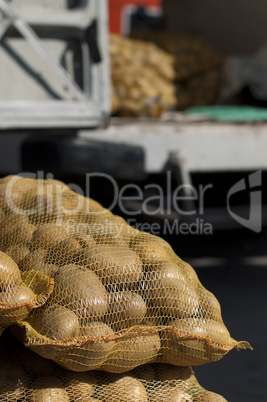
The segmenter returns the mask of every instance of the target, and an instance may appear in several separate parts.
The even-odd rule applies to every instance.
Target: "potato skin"
[[[193,402],[193,399],[191,395],[184,391],[184,390],[177,387],[170,387],[166,386],[165,388],[161,387],[150,390],[149,395],[149,401],[152,402]]]
[[[144,386],[140,381],[133,377],[128,375],[123,376],[109,376],[107,381],[103,387],[103,393],[104,399],[102,400],[110,401],[114,400],[122,402],[134,401],[137,402],[148,402],[148,396],[146,390]]]
[[[0,292],[3,292],[11,290],[13,288],[18,285],[21,279],[20,271],[17,265],[13,259],[1,251],[0,254]]]
[[[65,375],[64,382],[65,388],[66,386],[66,391],[71,401],[90,401],[90,397],[94,392],[97,381],[94,375],[94,373],[90,372],[72,372],[68,374],[70,375]]]
[[[174,257],[174,252],[169,244],[161,238],[150,234],[146,234],[138,231],[136,235],[132,237],[130,244],[132,249],[138,254],[143,263],[146,270],[153,270],[159,264],[161,264],[170,260],[170,257]]]
[[[24,285],[20,285],[14,289],[11,293],[6,293],[4,292],[0,293],[0,305],[2,305],[0,311],[0,321],[7,326],[12,324],[27,317],[29,313],[32,309],[36,300],[36,296],[31,289]]]
[[[71,238],[64,240],[56,246],[55,246],[51,252],[50,256],[52,263],[53,263],[60,266],[64,265],[71,264],[77,255],[77,253],[81,250],[83,250],[77,239],[72,238]]]
[[[27,245],[31,242],[33,234],[36,228],[36,227],[29,222],[28,216],[24,215],[20,215],[12,213],[5,218],[0,224],[1,235],[0,242],[2,248],[5,249],[13,245],[19,245],[17,244]]]
[[[69,236],[66,230],[61,226],[57,225],[53,223],[46,223],[48,224],[44,224],[35,230],[32,237],[31,246],[34,249],[42,248],[47,249],[51,249],[56,246],[63,241],[68,239],[70,237]]]
[[[170,263],[160,264],[156,271],[144,273],[143,278],[143,297],[148,300],[152,307],[160,310],[163,316],[173,318],[180,318],[193,316],[198,313],[199,305],[199,298],[197,293],[187,281],[176,264]]]
[[[56,362],[63,367],[76,372],[82,372],[90,370],[99,369],[113,351],[115,344],[113,340],[114,334],[113,330],[107,325],[101,322],[91,322],[85,327],[81,327],[79,336],[89,337],[88,338],[93,339],[93,342],[87,342],[80,346],[75,347],[69,350],[63,351]],[[109,336],[110,340],[106,341],[102,339],[94,340],[94,338],[100,338]]]
[[[116,345],[113,352],[107,361],[102,368],[105,371],[113,373],[123,373],[131,370],[140,365],[144,364],[149,363],[156,360],[159,351],[161,346],[161,342],[158,333],[148,334],[137,333],[133,334],[126,337],[118,338],[116,341]]]
[[[179,379],[187,383],[191,383],[195,381],[195,376],[193,371],[191,367],[179,367],[168,364],[161,364],[163,363],[156,365],[156,369],[158,377],[160,381],[168,381],[169,385],[173,385],[173,380],[175,383],[176,379]]]
[[[129,248],[125,247],[120,247],[112,245],[101,245],[99,244],[91,250],[90,254],[87,259],[86,266],[97,274],[101,279],[104,285],[112,287],[112,286],[116,286],[120,289],[133,289],[135,285],[139,280],[142,274],[142,263],[137,254]]]
[[[66,391],[63,385],[56,377],[52,376],[43,376],[33,382],[32,387],[32,391],[28,398],[29,402],[69,402],[70,400]]]
[[[20,263],[26,256],[29,252],[29,248],[27,246],[23,245],[14,245],[10,247],[4,252],[11,258],[19,265]]]
[[[66,308],[56,304],[55,305],[45,306],[37,310],[33,320],[32,324],[35,330],[41,334],[51,339],[60,341],[74,337],[78,335],[79,331],[79,322],[78,318],[74,312]]]
[[[70,310],[74,311],[79,318],[86,321],[94,321],[102,317],[107,311],[108,306],[107,293],[105,288],[96,274],[88,269],[85,269],[76,265],[69,265],[62,267],[60,267],[55,276],[55,289],[54,291],[55,299],[60,305],[67,306]]]
[[[22,270],[36,270],[36,267],[38,267],[44,264],[46,256],[47,256],[47,250],[41,248],[36,250],[35,250],[28,253],[21,261],[20,268],[21,266]]]
[[[147,364],[135,368],[135,369],[131,371],[131,375],[142,381],[147,381],[147,382],[156,380],[156,370],[153,364]]]
[[[227,401],[224,397],[220,395],[209,391],[206,391],[201,394],[201,401],[204,402],[227,402]]]
[[[177,328],[185,334],[198,336],[200,338],[192,339],[180,339],[175,330],[170,327],[161,332],[162,346],[162,361],[171,364],[178,366],[198,366],[213,361],[219,360],[226,352],[221,350],[214,345],[211,345],[204,341],[208,336],[210,340],[224,346],[230,346],[231,340],[229,333],[223,324],[206,320],[199,318],[187,318],[183,319],[179,319],[169,323],[171,325]]]
[[[222,318],[221,313],[221,307],[219,302],[215,296],[210,292],[203,287],[199,285],[198,290],[200,297],[200,310],[202,313],[202,317],[209,320],[214,320],[218,322],[221,322]]]
[[[109,293],[109,305],[106,320],[108,324],[112,326],[115,331],[118,331],[125,328],[129,328],[133,326],[141,323],[145,316],[147,311],[146,304],[140,295],[134,292],[128,291],[121,291],[123,292]]]

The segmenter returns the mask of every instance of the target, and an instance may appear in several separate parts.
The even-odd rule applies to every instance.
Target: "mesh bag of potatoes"
[[[192,267],[180,259],[164,239],[132,229],[122,218],[114,215],[94,201],[76,193],[61,182],[54,180],[38,180],[10,176],[0,181],[2,217],[0,224],[0,240],[2,251],[12,257],[24,274],[35,271],[51,277],[54,282],[54,289],[46,303],[38,309],[32,310],[26,319],[21,319],[12,331],[32,350],[66,368],[77,372],[99,369],[114,373],[123,373],[145,363],[160,362],[182,366],[199,365],[220,359],[234,347],[243,348],[250,347],[246,342],[237,342],[231,338],[222,320],[220,306],[215,296],[203,287]],[[21,236],[24,229],[28,236]]]
[[[97,371],[77,373],[60,368],[50,360],[40,357],[12,339],[7,332],[0,343],[1,360],[0,365],[0,401],[52,402],[94,402],[99,401],[108,402],[112,401],[131,402],[220,402],[227,401],[220,395],[204,390],[197,381],[192,368],[172,366],[165,364],[151,364],[145,365],[124,374],[114,374]]]
[[[216,100],[221,84],[221,69],[223,58],[222,54],[209,42],[201,36],[187,33],[175,33],[160,31],[137,30],[131,34],[136,39],[154,43],[161,49],[174,57],[175,72],[176,92],[177,99],[176,108],[182,110],[195,105],[206,105],[211,104]]]
[[[175,76],[174,65],[174,58],[153,44],[122,37],[111,34],[110,41],[111,79],[113,88],[112,95],[112,112],[120,116],[135,117],[158,117],[164,112],[176,106],[176,90],[173,81]]]
[[[37,272],[29,270],[22,273],[15,261],[6,254],[0,251],[0,336],[5,328],[27,317],[30,311],[44,304],[53,290],[53,279],[44,275],[41,271]],[[11,246],[10,250],[16,256],[18,260],[23,256],[23,248],[20,249],[15,246]]]

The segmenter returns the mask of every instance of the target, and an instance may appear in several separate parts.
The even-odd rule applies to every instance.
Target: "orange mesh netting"
[[[191,367],[180,367],[163,364],[153,364],[141,366],[126,374],[113,374],[97,371],[92,372],[76,373],[62,369],[50,360],[42,358],[20,344],[15,342],[6,333],[0,344],[1,359],[0,364],[0,401],[50,402],[92,402],[101,401],[109,402],[113,401],[128,402],[219,402],[227,401],[221,396],[205,390],[199,384]]]
[[[61,182],[54,180],[37,180],[10,176],[0,180],[0,206],[1,210],[0,233],[1,250],[14,259],[23,275],[42,274],[51,277],[54,282],[54,289],[48,300],[42,307],[32,310],[26,319],[19,317],[18,326],[12,330],[29,348],[42,356],[53,360],[66,368],[76,371],[99,369],[114,373],[123,373],[145,363],[160,362],[183,366],[199,365],[220,359],[234,347],[245,348],[249,346],[245,341],[239,343],[232,339],[222,320],[220,305],[216,298],[201,285],[193,268],[178,257],[167,242],[160,238],[131,228],[123,219],[106,210],[96,202],[77,194]]]

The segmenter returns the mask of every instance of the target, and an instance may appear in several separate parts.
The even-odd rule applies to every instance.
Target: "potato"
[[[199,281],[198,277],[195,271],[190,264],[189,264],[185,262],[183,260],[179,266],[181,270],[181,271],[188,280],[193,284],[196,282],[197,284]]]
[[[90,396],[94,393],[95,387],[97,383],[96,379],[93,373],[83,372],[78,373],[72,372],[68,376],[64,375],[64,384],[66,388],[66,391],[71,401],[90,401]]]
[[[1,223],[1,222],[6,216],[4,209],[1,207],[1,198],[0,200],[0,225]]]
[[[112,326],[114,330],[118,331],[122,329],[129,328],[133,326],[141,323],[145,316],[147,311],[146,305],[144,301],[140,295],[134,292],[128,291],[122,291],[124,292],[109,293],[109,305],[106,320],[108,324]]]
[[[55,277],[55,287],[54,294],[57,301],[60,305],[67,306],[70,310],[74,311],[79,318],[88,321],[94,321],[102,317],[107,311],[108,306],[107,293],[102,283],[95,273],[87,269],[74,265],[67,265],[59,269]]]
[[[54,340],[64,340],[78,336],[79,330],[79,323],[78,318],[74,312],[67,308],[55,304],[53,305],[46,305],[42,308],[38,309],[35,314],[31,321],[33,326],[36,331],[45,336]]]
[[[109,342],[99,342],[97,341],[93,343],[86,345],[86,350],[84,353],[85,358],[91,361],[91,365],[94,365],[96,367],[101,365],[107,358],[115,344],[113,340],[114,336],[113,330],[107,325],[103,323],[99,322],[92,322],[85,327],[81,327],[80,332],[80,336],[84,336],[92,338],[105,337],[109,337]]]
[[[24,399],[25,395],[26,388],[29,384],[29,379],[26,373],[18,366],[13,363],[7,361],[1,365],[0,372],[0,400],[4,402],[12,401],[16,401],[22,399]]]
[[[169,261],[170,257],[174,257],[174,253],[170,245],[165,241],[162,238],[140,232],[139,234],[133,237],[132,236],[131,247],[138,254],[141,259],[147,270],[155,269],[154,266]]]
[[[5,253],[9,256],[19,265],[26,256],[30,251],[28,247],[25,245],[14,245],[5,250]]]
[[[147,299],[152,307],[159,309],[164,316],[174,318],[190,317],[198,313],[199,305],[199,300],[198,295],[194,289],[187,284],[187,281],[176,264],[170,263],[166,263],[159,266],[157,271],[145,273],[143,276],[143,282],[142,291],[144,299]]]
[[[222,346],[230,347],[232,343],[232,339],[230,336],[229,332],[223,323],[222,319],[221,322],[217,322],[212,320],[205,320],[205,324],[207,329],[209,338],[214,342],[218,343],[221,347]]]
[[[49,276],[54,277],[57,272],[59,268],[60,267],[54,264],[43,263],[43,264],[35,266],[33,269],[35,271],[39,271],[43,272],[46,276]]]
[[[178,380],[182,380],[184,382],[189,383],[195,380],[194,372],[193,371],[191,367],[179,367],[168,364],[159,364],[156,366],[156,370],[159,380],[161,381],[168,382],[170,386],[171,385],[176,385],[176,381]]]
[[[143,384],[134,377],[125,375],[121,377],[115,376],[111,376],[107,379],[110,381],[104,382],[101,394],[101,398],[106,401],[110,401],[114,400],[115,401],[126,402],[130,401],[139,402],[148,402],[148,396],[145,388]]]
[[[0,321],[7,326],[12,324],[27,317],[29,313],[32,309],[36,301],[36,296],[31,289],[23,285],[17,287],[11,292],[4,292],[0,293]]]
[[[11,290],[16,286],[18,285],[21,279],[20,271],[17,265],[13,259],[4,253],[0,251],[0,292],[10,291]]]
[[[123,218],[112,215],[112,219],[106,220],[102,223],[98,225],[94,225],[93,229],[92,234],[98,244],[102,244],[123,246],[127,247],[129,242],[129,235],[127,235],[128,226],[126,222]]]
[[[145,364],[147,365],[142,365],[138,367],[131,371],[131,375],[132,375],[140,380],[140,381],[145,382],[151,382],[156,380],[156,372],[155,365],[151,364]]]
[[[72,196],[72,191],[63,183],[59,181],[55,180],[39,180],[39,184],[38,191],[35,192],[31,198],[30,207],[33,212],[30,218],[31,222],[39,224],[42,223],[46,223],[60,221],[64,220],[65,216],[72,217],[73,211],[73,207]]]
[[[214,320],[220,322],[222,318],[221,317],[221,307],[219,302],[213,294],[201,286],[199,284],[198,290],[200,297],[200,309],[202,318]]]
[[[84,340],[85,343],[71,349],[64,351],[56,357],[59,358],[54,360],[62,366],[70,370],[80,372],[97,369],[106,361],[114,349],[115,343],[113,340],[114,336],[114,332],[109,326],[99,322],[93,322],[80,329],[80,336],[88,337],[89,341]],[[110,339],[106,340],[102,339],[107,337]]]
[[[96,245],[96,241],[95,240],[92,236],[91,234],[88,234],[84,233],[86,234],[81,234],[77,236],[77,240],[76,240],[79,244],[81,246],[84,248],[87,247],[94,247]]]
[[[191,395],[186,392],[183,388],[182,390],[183,386],[179,387],[171,387],[165,386],[167,387],[162,387],[151,389],[149,393],[149,401],[152,402],[192,402],[194,401]]]
[[[68,261],[72,259],[78,251],[82,249],[82,248],[77,240],[73,238],[69,238],[69,239],[64,240],[61,242],[51,250],[50,251],[50,257],[51,261],[58,265],[66,265],[65,261]]]
[[[97,247],[96,244],[95,240],[94,239],[95,245],[93,242],[90,246],[82,248],[76,253],[74,257],[77,262],[78,260],[79,265],[86,266],[87,266],[88,262],[89,261],[91,260],[91,256],[95,247]],[[89,265],[88,268],[90,269]]]
[[[208,338],[213,342],[217,342],[222,346],[230,346],[231,340],[229,333],[223,324],[206,320],[199,318],[187,318],[183,319],[175,320],[169,323],[170,326],[173,326],[180,330],[182,335],[188,335],[189,339],[182,339],[173,328],[170,327],[162,331],[161,335],[162,341],[162,360],[163,362],[179,366],[196,366],[220,359],[226,352],[206,342]],[[193,335],[197,338],[192,339]]]
[[[16,244],[16,245],[20,244],[27,245],[31,242],[33,234],[36,228],[34,225],[30,224],[28,217],[25,215],[10,214],[1,223],[0,227],[1,231],[1,239],[2,247],[8,248],[12,245]]]
[[[132,334],[128,336],[116,339],[116,346],[113,353],[112,353],[107,361],[103,366],[102,369],[109,372],[116,373],[122,373],[131,370],[140,365],[152,362],[156,359],[158,353],[161,346],[160,338],[157,332],[151,334],[139,332],[141,333]]]
[[[33,179],[10,175],[6,177],[0,181],[0,205],[7,211],[13,211],[17,208],[22,209],[27,209],[27,204],[26,199],[32,195],[36,189],[37,185],[37,181]]]
[[[150,307],[147,309],[147,313],[142,322],[142,324],[149,327],[162,326],[166,325],[166,322],[170,321],[168,320],[170,319],[163,316],[162,317],[160,311],[152,307]]]
[[[206,391],[201,394],[201,402],[227,402],[227,400],[222,396],[218,394],[212,392]]]
[[[63,385],[56,377],[52,376],[43,376],[33,382],[32,387],[32,391],[28,398],[29,402],[69,402],[70,400],[66,391]]]
[[[38,248],[51,249],[56,246],[64,240],[68,240],[69,236],[66,230],[61,226],[57,225],[54,223],[48,223],[43,225],[34,231],[32,240],[31,245],[31,247],[35,249]]]
[[[138,282],[142,273],[142,264],[137,254],[132,250],[128,248],[112,246],[113,245],[99,245],[91,250],[90,257],[86,262],[86,266],[97,274],[105,285],[115,285],[120,289],[132,289],[137,281]]]
[[[37,270],[35,269],[41,266],[45,263],[45,259],[48,253],[47,250],[40,248],[27,254],[22,260],[20,265],[23,270]]]

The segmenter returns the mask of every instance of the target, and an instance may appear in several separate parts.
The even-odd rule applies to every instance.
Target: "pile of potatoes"
[[[48,298],[52,290],[52,285],[51,280],[41,273],[37,274],[34,272],[29,271],[22,275],[15,261],[6,254],[0,251],[0,335],[6,327],[26,318],[32,309],[42,305],[44,301]]]
[[[137,116],[146,114],[150,116],[159,116],[168,110],[168,106],[160,108],[153,105],[156,112],[148,114],[149,109],[138,112],[137,103],[137,97],[140,85],[147,89],[149,80],[159,90],[164,72],[166,69],[165,77],[173,94],[173,101],[169,102],[169,108],[183,110],[193,106],[212,105],[218,95],[222,80],[221,68],[223,60],[223,56],[210,42],[198,35],[183,33],[175,33],[160,31],[137,30],[131,34],[132,38],[124,38],[112,36],[110,41],[111,67],[113,88],[112,97],[113,114],[127,116]],[[132,55],[140,54],[145,48],[147,56],[152,62],[142,66],[143,72],[134,75],[135,64]],[[170,95],[167,97],[167,89],[166,85],[162,100],[170,99]],[[137,110],[134,114],[132,110]]]
[[[98,401],[107,402],[113,401],[130,402],[215,402],[221,402],[226,401],[222,396],[205,390],[199,385],[191,367],[176,367],[165,364],[154,364],[144,365],[124,374],[113,374],[97,371],[93,372],[75,373],[61,368],[55,364],[51,360],[45,359],[32,352],[16,341],[6,332],[0,342],[1,361],[0,366],[0,401],[48,402],[76,402],[89,401],[94,402]]]
[[[231,338],[222,320],[220,306],[216,298],[201,285],[193,268],[176,256],[169,244],[162,239],[152,235],[143,233],[131,227],[121,218],[104,209],[97,203],[75,193],[62,183],[54,180],[40,181],[12,176],[0,181],[0,194],[6,194],[0,200],[3,212],[0,228],[0,242],[3,251],[15,261],[22,275],[39,274],[47,276],[53,280],[54,286],[53,292],[41,308],[32,310],[24,321],[20,320],[16,333],[30,349],[68,369],[79,372],[99,369],[114,373],[124,373],[140,365],[152,362],[170,363],[179,366],[199,365],[219,359],[239,343]],[[7,190],[13,181],[13,189],[8,202]],[[19,208],[20,214],[15,211],[14,205]]]
[[[154,44],[122,37],[115,35],[111,35],[109,48],[110,52],[111,66],[112,96],[112,113],[126,117],[137,117],[142,116],[157,117],[171,108],[175,107],[176,103],[175,87],[173,81],[175,75],[174,64],[174,58],[162,50]]]

